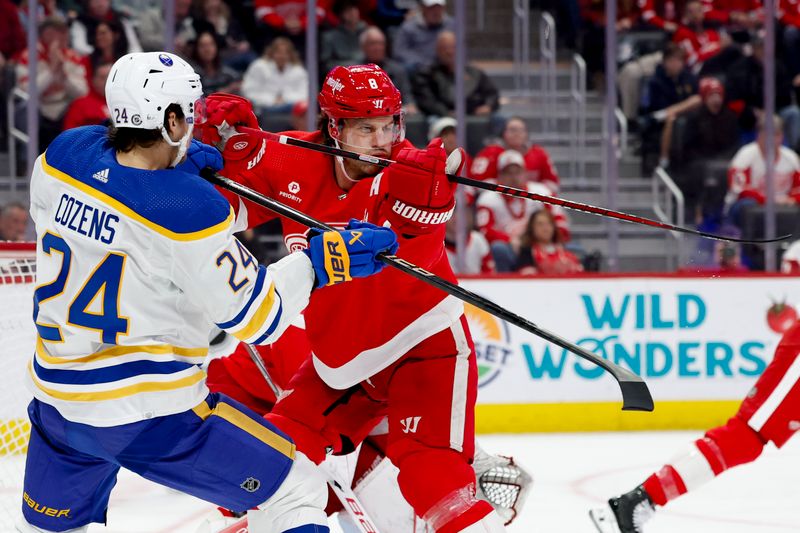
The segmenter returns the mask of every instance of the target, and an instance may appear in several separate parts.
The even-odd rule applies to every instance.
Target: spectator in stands
[[[291,129],[294,131],[308,131],[307,124],[307,116],[308,104],[306,100],[302,100],[295,103],[291,111]]]
[[[165,49],[164,35],[165,31],[165,24],[163,10],[163,6],[159,4],[158,6],[144,11],[138,19],[138,32],[139,40],[144,51],[159,51]],[[173,48],[176,54],[189,57],[189,44],[196,39],[197,33],[194,20],[190,12],[191,0],[174,0],[175,23]]]
[[[756,126],[757,118],[763,111],[764,77],[764,44],[762,38],[754,38],[752,42],[752,54],[742,58],[731,67],[726,80],[726,90],[732,107],[739,115],[739,125],[744,132],[753,132]],[[790,147],[796,150],[800,145],[800,108],[793,103],[793,92],[797,92],[793,85],[792,80],[783,62],[775,58],[775,108],[783,120],[785,137]]]
[[[367,25],[362,21],[357,0],[337,0],[334,4],[333,12],[339,20],[339,24],[335,27],[326,31],[322,34],[320,46],[320,62],[325,73],[329,71],[338,65],[351,65],[363,63],[363,53],[360,46],[359,40]]]
[[[24,50],[26,43],[26,33],[21,24],[17,6],[9,0],[0,0],[0,142],[5,139],[6,126],[8,122],[6,100],[8,95],[6,89],[12,82],[13,76],[8,73],[9,80],[6,80],[7,74],[5,66]]]
[[[231,9],[221,0],[198,0],[193,11],[193,19],[198,21],[198,33],[202,31],[212,31],[223,41],[218,47],[223,63],[238,71],[243,72],[251,62],[257,58],[257,54],[253,50],[251,44],[247,39],[242,25],[231,13]]]
[[[266,25],[265,30],[264,43],[269,44],[276,37],[282,36],[288,38],[298,50],[304,50],[305,44],[304,36],[307,25],[307,0],[255,0],[255,17]],[[318,0],[316,7],[317,24],[321,25],[329,17],[330,0]]]
[[[87,76],[84,58],[68,47],[69,30],[65,22],[58,18],[49,18],[40,24],[39,33],[37,72],[37,83],[39,94],[39,147],[42,152],[49,143],[62,129],[62,119],[70,103],[88,92]],[[19,87],[27,91],[28,77],[28,60],[29,50],[24,50],[16,67]]]
[[[430,116],[445,116],[452,115],[455,109],[454,90],[456,37],[452,31],[441,31],[436,41],[436,62],[420,70],[414,75],[412,86],[417,104],[422,112]],[[499,92],[488,76],[481,70],[469,64],[465,70],[465,87],[466,109],[468,115],[488,116],[499,109]]]
[[[702,0],[688,0],[685,5],[683,23],[678,26],[672,37],[672,41],[685,50],[687,64],[695,74],[699,73],[705,62],[720,53],[726,44],[719,33],[715,30],[707,27],[705,16],[705,9]]]
[[[242,83],[242,77],[240,73],[222,62],[220,47],[225,45],[221,37],[209,30],[200,32],[192,47],[192,53],[191,58],[194,70],[200,75],[202,83],[204,94],[219,92],[238,94]]]
[[[661,50],[636,56],[620,67],[617,79],[620,101],[620,107],[630,122],[630,126],[634,128],[638,127],[637,120],[639,112],[642,79],[653,75],[657,66],[663,59]],[[644,29],[654,29],[671,34],[677,30],[682,10],[682,2],[677,2],[670,0],[639,0],[640,12],[640,21]]]
[[[642,141],[643,163],[646,173],[650,171],[650,162],[654,153],[658,152],[658,166],[667,167],[673,123],[677,116],[696,108],[701,104],[700,99],[697,95],[697,79],[686,65],[684,50],[675,43],[668,43],[664,50],[662,63],[657,66],[654,76],[648,81],[647,88],[646,111],[650,114],[644,121],[642,132]]]
[[[112,63],[129,52],[129,47],[124,30],[117,21],[101,21],[95,25],[94,48],[89,57],[89,65],[92,70],[101,64]]]
[[[371,20],[388,35],[391,39],[399,28],[408,17],[409,9],[416,2],[413,0],[380,0],[372,2],[375,8],[368,11],[368,19]]]
[[[781,265],[781,272],[785,273],[785,274],[800,275],[800,240],[794,240],[788,247],[782,256]]]
[[[17,6],[9,0],[0,0],[0,70],[5,66],[6,62],[13,59],[26,48],[26,33],[21,24]]]
[[[463,209],[466,216],[466,245],[464,253],[464,269],[458,269],[456,242],[457,220],[455,216],[446,223],[445,248],[451,266],[455,274],[492,274],[496,271],[490,246],[486,238],[475,226],[475,208],[474,203],[470,203]]]
[[[444,150],[448,156],[458,147],[458,143],[456,131],[457,123],[455,119],[451,117],[442,117],[432,122],[429,128],[428,135],[428,140],[430,141],[437,137],[441,138]],[[470,157],[465,150],[464,155],[466,158],[463,169],[470,169],[472,162]],[[468,191],[468,195],[474,197],[474,193],[471,187],[467,187]]]
[[[85,0],[83,12],[70,24],[70,36],[73,50],[84,55],[92,54],[96,45],[97,26],[104,22],[111,26],[112,31],[117,31],[121,34],[117,39],[124,43],[125,47],[120,57],[126,53],[143,51],[134,28],[134,23],[112,8],[110,0]]]
[[[442,117],[431,123],[428,133],[428,140],[431,141],[437,137],[441,138],[443,147],[447,155],[448,155],[458,147],[456,136],[456,131],[457,123],[455,119],[451,117]]]
[[[393,58],[399,61],[411,75],[419,69],[430,65],[436,61],[438,43],[437,39],[441,31],[455,31],[454,20],[445,11],[446,0],[419,0],[420,12],[413,15],[402,24],[393,40]]]
[[[519,249],[516,266],[518,271],[523,274],[561,275],[582,272],[583,268],[578,258],[561,244],[559,235],[553,215],[546,209],[542,209],[532,214],[528,220],[525,230],[519,238]]]
[[[531,143],[525,121],[520,117],[511,117],[506,123],[503,130],[500,144],[492,144],[486,147],[479,152],[470,168],[470,173],[473,178],[483,180],[496,177],[498,171],[497,167],[498,157],[506,150],[514,150],[524,155],[527,180],[543,184],[550,190],[550,194],[557,194],[560,186],[560,181],[547,152],[543,147]]]
[[[764,16],[762,2],[758,0],[703,0],[705,19],[712,25],[724,28],[727,33],[732,35],[737,41],[746,42],[750,39],[748,33],[762,25]]]
[[[765,203],[766,186],[765,177],[766,172],[765,153],[765,120],[763,116],[758,120],[758,141],[743,146],[735,155],[728,170],[729,182],[729,190],[726,199],[726,205],[729,218],[735,225],[741,227],[743,210],[751,206]],[[775,140],[775,176],[774,181],[775,201],[777,205],[797,205],[800,200],[800,159],[794,151],[782,145],[783,138],[781,117],[774,116]]]
[[[29,217],[26,206],[18,202],[12,202],[7,204],[0,209],[0,240],[20,242],[26,240],[26,235]]]
[[[396,61],[387,57],[386,48],[386,38],[383,32],[377,26],[370,26],[363,31],[360,36],[360,45],[365,63],[376,64],[386,72],[401,94],[404,109],[407,114],[414,114],[419,112],[415,102],[408,74],[402,65]]]
[[[605,0],[579,0],[580,16],[583,29],[581,51],[586,63],[590,86],[596,90],[604,91],[605,47],[605,29],[606,25],[605,12]],[[634,26],[639,16],[639,8],[636,1],[623,1],[617,0],[617,14],[616,29],[618,34],[622,34]]]
[[[38,23],[42,23],[45,19],[53,17],[66,21],[74,17],[75,10],[71,10],[70,16],[59,6],[57,0],[32,0],[35,5],[35,16]],[[23,28],[27,28],[29,16],[29,0],[22,0],[18,3],[19,9],[19,17]],[[78,0],[74,2],[78,5]]]
[[[718,184],[710,171],[710,166],[721,166],[717,162],[725,161],[726,166],[738,146],[737,115],[725,105],[724,85],[715,78],[707,77],[700,80],[699,91],[702,104],[699,108],[687,114],[685,129],[686,134],[682,142],[684,147],[685,161],[679,161],[673,177],[685,195],[687,211],[699,225],[704,216],[718,217],[727,183],[721,180]]]
[[[778,19],[781,26],[783,52],[782,56],[785,60],[789,75],[793,79],[800,74],[800,44],[800,3],[795,0],[779,0]]]
[[[249,99],[258,108],[278,113],[289,113],[296,102],[307,99],[308,93],[308,78],[307,73],[300,60],[297,51],[290,40],[284,37],[278,37],[266,48],[262,57],[254,61],[245,72],[242,87],[243,96]]]
[[[65,130],[81,126],[106,124],[110,117],[110,113],[105,98],[105,85],[113,63],[98,64],[93,70],[89,93],[73,101],[70,105],[65,115],[63,125]]]
[[[539,202],[493,193],[484,193],[477,197],[477,225],[489,242],[498,272],[509,272],[515,270],[516,256],[512,244],[524,231],[531,214],[540,209],[549,209],[555,217],[562,242],[569,241],[569,232],[568,221],[563,210],[557,206],[545,206]],[[541,184],[527,181],[525,174],[525,161],[522,154],[514,150],[506,150],[497,158],[497,184],[519,188],[525,188],[532,192],[549,195],[551,191]]]

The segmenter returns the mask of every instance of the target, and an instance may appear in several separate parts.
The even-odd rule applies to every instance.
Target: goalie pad
[[[534,481],[529,473],[514,461],[513,457],[498,456],[489,454],[479,446],[476,441],[473,468],[476,474],[477,497],[490,503],[503,520],[506,525],[510,524],[520,513]]]
[[[366,474],[356,481],[353,491],[372,518],[379,532],[386,532],[433,533],[432,529],[428,530],[422,520],[416,517],[412,508],[401,494],[397,480],[399,470],[387,458],[383,458],[374,465]],[[358,531],[352,523],[352,517],[339,512],[339,521],[345,533],[350,533]]]
[[[423,520],[416,516],[412,508],[401,494],[397,480],[399,470],[388,459],[383,458],[355,483],[353,491],[370,514],[379,531],[398,531],[418,533],[434,532]],[[515,462],[513,458],[489,454],[476,443],[475,459],[472,465],[476,475],[477,497],[491,504],[504,523],[508,525],[519,515],[531,489],[533,481],[529,473]],[[350,517],[340,514],[339,520],[346,533],[356,530],[349,526]]]

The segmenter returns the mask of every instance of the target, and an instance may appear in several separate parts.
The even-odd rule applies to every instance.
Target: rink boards
[[[479,368],[477,430],[481,432],[590,431],[646,429],[696,429],[714,426],[730,417],[771,359],[782,331],[797,320],[800,303],[800,278],[776,275],[718,276],[657,275],[607,276],[545,278],[462,278],[461,285],[527,318],[534,323],[636,372],[647,381],[657,406],[653,413],[622,412],[619,389],[613,378],[586,361],[473,307],[466,310],[475,342]]]

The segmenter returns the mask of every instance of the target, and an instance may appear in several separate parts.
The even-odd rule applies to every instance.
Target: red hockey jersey
[[[308,337],[314,353],[315,368],[324,381],[333,388],[344,389],[366,379],[389,366],[420,342],[455,323],[464,311],[461,301],[389,266],[377,275],[315,290],[304,314]],[[360,181],[347,192],[338,186],[334,174],[334,159],[329,156],[300,148],[269,142],[261,159],[252,170],[226,168],[229,177],[333,226],[344,227],[352,217],[380,225],[385,224],[388,208],[386,183],[381,180],[382,175]],[[444,249],[444,223],[428,234],[408,239],[398,235],[400,247],[396,255],[452,282],[456,282]],[[285,243],[291,252],[307,247],[308,227],[281,217]],[[259,206],[245,201],[248,227],[253,227],[277,216]],[[284,132],[287,136],[322,143],[321,132]],[[408,143],[395,147],[393,157],[400,148],[412,146]]]
[[[556,172],[549,156],[545,149],[537,145],[532,145],[523,155],[525,162],[527,178],[531,181],[544,184],[550,189],[550,194],[557,194],[560,187],[560,179]],[[497,164],[499,156],[508,149],[499,144],[492,144],[482,149],[469,167],[471,176],[475,179],[484,180],[497,178]]]

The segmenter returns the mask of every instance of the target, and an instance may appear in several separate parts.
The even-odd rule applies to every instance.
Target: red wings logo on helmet
[[[334,93],[338,91],[340,91],[344,88],[344,84],[338,79],[332,78],[334,77],[330,77],[326,80],[326,84],[331,87],[332,92]]]

